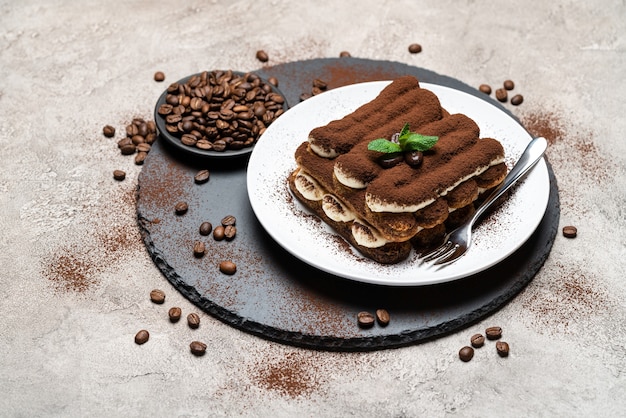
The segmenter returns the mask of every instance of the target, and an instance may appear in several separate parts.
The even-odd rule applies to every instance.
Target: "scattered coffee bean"
[[[312,85],[313,88],[317,88],[321,91],[326,91],[328,87],[326,82],[320,79],[314,79]]]
[[[506,90],[502,88],[498,88],[495,93],[497,100],[499,100],[501,102],[506,102],[508,98],[508,95]]]
[[[190,343],[190,350],[193,355],[198,356],[202,356],[204,355],[206,351],[207,345],[201,342],[197,341],[194,341]]]
[[[577,235],[577,228],[574,226],[568,225],[570,226],[567,226],[563,227],[562,232],[563,236],[567,238],[575,238]]]
[[[114,170],[113,173],[113,178],[118,181],[122,181],[125,179],[126,175],[126,174],[124,171],[120,170]]]
[[[365,311],[364,311],[357,313],[357,322],[360,328],[369,328],[373,326],[376,320],[375,316],[369,312]]]
[[[312,94],[310,93],[305,93],[307,92],[300,94],[299,98],[301,102],[306,100],[312,97]]]
[[[505,80],[503,84],[504,89],[509,90],[513,90],[515,86],[514,82],[511,80]]]
[[[496,349],[498,354],[502,357],[507,357],[509,354],[509,347],[508,343],[502,341],[498,341],[497,343],[496,341]]]
[[[182,313],[182,312],[181,308],[177,307],[171,307],[168,312],[169,320],[173,323],[175,323],[179,321],[181,317]]]
[[[210,234],[212,230],[212,224],[209,222],[204,222],[200,225],[199,229],[199,233],[204,236],[206,236]]]
[[[193,247],[193,251],[194,255],[196,258],[200,258],[204,256],[206,251],[205,244],[200,241],[196,241]]]
[[[139,345],[141,345],[145,343],[149,340],[149,332],[146,330],[140,330],[135,336],[135,343]]]
[[[143,152],[139,152],[135,155],[135,159],[134,161],[136,165],[143,165],[148,154],[147,153],[142,151]]]
[[[340,58],[348,57],[352,57],[351,56],[350,52],[346,51],[341,51],[339,55]]]
[[[219,265],[219,270],[223,273],[228,275],[232,275],[236,273],[237,267],[236,269],[236,264],[231,261],[222,261]]]
[[[145,142],[141,142],[143,143],[139,143],[136,147],[137,152],[141,152],[148,153],[151,149],[151,145]]]
[[[187,317],[188,326],[193,329],[199,328],[200,324],[200,318],[198,314],[196,313],[189,313]]]
[[[490,327],[485,330],[485,332],[487,339],[492,340],[496,340],[502,337],[502,331],[501,327],[495,326],[494,327]]]
[[[159,304],[163,304],[165,300],[165,293],[161,290],[159,289],[155,289],[150,292],[150,298],[153,303]]]
[[[181,215],[185,214],[188,210],[188,205],[186,202],[182,201],[180,202],[178,202],[175,206],[175,212],[177,215]]]
[[[220,225],[213,229],[213,237],[216,241],[220,241],[224,239],[225,237],[225,227],[221,225]]]
[[[477,348],[479,348],[483,346],[485,341],[485,337],[481,334],[476,334],[472,336],[470,340],[472,347]]]
[[[414,44],[410,44],[408,48],[409,52],[413,54],[419,53],[422,51],[422,47],[421,45],[417,43],[412,43]]]
[[[221,220],[221,224],[225,227],[230,225],[234,225],[236,224],[236,220],[235,216],[231,215],[227,215]]]
[[[135,153],[136,151],[136,147],[134,144],[130,143],[131,144],[126,144],[119,148],[122,155],[131,155]]]
[[[208,169],[205,169],[198,171],[194,177],[194,180],[196,184],[202,184],[208,182],[210,177],[210,173]]]
[[[492,90],[490,86],[486,84],[481,84],[479,87],[479,91],[480,91],[488,95],[491,94]]]
[[[379,309],[377,310],[376,311],[376,319],[379,325],[383,326],[387,326],[389,324],[390,320],[390,316],[387,310],[383,309]]]
[[[510,103],[511,101],[511,104],[516,106],[521,104],[523,101],[524,100],[522,95],[521,94],[517,94],[512,97]]]
[[[233,225],[229,225],[224,227],[224,236],[226,240],[230,241],[234,239],[236,235],[237,230],[235,226]]]
[[[116,131],[114,127],[110,125],[107,125],[103,127],[103,135],[106,137],[110,138],[114,136]]]
[[[269,57],[267,53],[263,50],[258,50],[256,53],[256,58],[260,61],[264,63],[268,61],[269,59]]]
[[[464,362],[468,362],[473,358],[474,354],[474,349],[469,346],[465,346],[460,349],[459,354],[459,358]]]
[[[158,82],[161,82],[165,80],[165,74],[161,71],[156,71],[154,75],[154,80]]]
[[[278,88],[279,82],[277,78],[272,76],[268,78],[268,82],[274,86]]]

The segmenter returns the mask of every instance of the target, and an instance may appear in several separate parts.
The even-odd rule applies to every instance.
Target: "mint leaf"
[[[383,138],[379,138],[372,141],[368,144],[368,150],[375,151],[383,153],[390,153],[401,152],[402,150],[400,145]]]
[[[436,136],[427,136],[415,133],[411,133],[405,141],[404,140],[403,149],[405,151],[425,151],[431,148],[435,145],[439,138]]]

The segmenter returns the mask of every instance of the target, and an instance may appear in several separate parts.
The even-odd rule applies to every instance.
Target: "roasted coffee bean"
[[[357,324],[362,328],[369,328],[373,326],[376,320],[375,316],[371,313],[366,311],[362,311],[357,314]]]
[[[306,100],[312,97],[312,94],[310,93],[305,93],[307,92],[300,94],[299,98],[301,102]]]
[[[275,77],[269,77],[268,80],[269,83],[276,87],[278,87],[279,83],[278,79]]]
[[[317,88],[322,91],[326,91],[327,89],[327,83],[324,81],[320,79],[314,79],[312,85],[313,88]]]
[[[376,311],[376,319],[379,325],[383,326],[387,326],[389,324],[390,320],[390,316],[387,310],[383,309],[379,309],[377,310]]]
[[[496,340],[502,337],[502,331],[501,327],[495,326],[494,327],[490,327],[485,330],[485,332],[487,339],[492,340]]]
[[[228,225],[224,227],[224,236],[226,240],[230,241],[234,239],[237,231],[235,226],[233,225]]]
[[[194,341],[190,343],[190,350],[193,355],[198,356],[202,356],[204,355],[206,351],[207,345],[201,342],[197,341]]]
[[[147,157],[147,152],[138,152],[135,156],[135,164],[138,165],[143,165],[144,162]]]
[[[459,358],[464,362],[468,362],[473,358],[474,354],[474,350],[472,347],[468,346],[463,346],[459,351]]]
[[[509,90],[513,90],[515,86],[514,82],[511,80],[505,80],[503,84],[504,89]]]
[[[421,45],[417,43],[412,43],[414,44],[410,44],[408,48],[409,52],[413,54],[419,53],[422,51],[422,47]]]
[[[472,347],[477,348],[484,346],[485,338],[482,334],[476,334],[472,336],[470,340]]]
[[[194,243],[193,250],[194,255],[196,258],[200,258],[204,256],[206,251],[206,248],[204,243],[200,241],[198,241]]]
[[[213,238],[218,241],[220,241],[224,239],[225,237],[225,227],[221,225],[218,225],[213,231]]]
[[[479,91],[480,91],[488,95],[491,94],[492,90],[490,86],[486,84],[481,84],[479,87]]]
[[[188,210],[188,205],[186,202],[182,201],[179,202],[175,204],[175,212],[177,215],[181,215],[185,214]]]
[[[136,151],[136,146],[131,142],[130,144],[124,145],[121,148],[120,146],[120,150],[122,155],[131,155],[135,153]]]
[[[150,298],[153,303],[159,304],[163,304],[165,300],[165,293],[161,290],[159,289],[155,289],[150,292]]]
[[[212,230],[212,224],[209,222],[204,222],[200,225],[199,229],[199,233],[204,236],[206,236],[210,234]]]
[[[575,238],[577,235],[577,228],[574,226],[568,225],[570,226],[567,226],[563,227],[562,232],[563,236],[567,238]]]
[[[222,261],[219,265],[219,270],[223,273],[228,275],[232,275],[235,274],[237,269],[236,264],[231,261]]]
[[[208,182],[210,177],[210,173],[209,170],[205,169],[200,171],[194,176],[194,180],[196,184],[202,184]]]
[[[236,218],[232,215],[228,215],[223,218],[222,217],[221,224],[224,226],[235,225],[236,223]]]
[[[122,149],[121,148],[127,145],[132,145],[132,142],[130,138],[126,137],[124,137],[117,142],[118,148]]]
[[[496,343],[496,349],[498,354],[502,357],[507,357],[509,354],[509,344],[503,341],[499,341],[497,342]]]
[[[149,340],[149,332],[146,330],[141,330],[136,334],[134,339],[136,344],[141,345],[145,343]]]
[[[497,100],[499,100],[501,102],[506,102],[508,97],[507,91],[505,89],[501,88],[498,88],[495,93]]]
[[[351,56],[350,52],[346,51],[341,51],[339,55],[340,58],[347,57],[351,57]]]
[[[389,168],[393,167],[403,161],[404,157],[403,153],[386,153],[377,159],[379,165],[384,168]]]
[[[521,94],[517,94],[512,97],[510,101],[511,104],[516,106],[521,104],[523,101],[524,100],[522,95]]]
[[[154,80],[158,82],[161,82],[165,80],[165,75],[163,72],[159,71],[156,71],[154,75]]]
[[[120,170],[114,170],[113,173],[113,178],[118,181],[122,181],[125,179],[126,175],[126,174],[124,171]]]
[[[114,136],[116,131],[114,127],[109,125],[107,125],[103,127],[103,134],[105,137],[109,137],[109,138]]]
[[[412,167],[415,168],[419,167],[422,164],[423,160],[423,153],[420,151],[412,151],[408,152],[404,152],[404,159],[407,164]]]
[[[189,313],[187,317],[188,326],[193,329],[199,328],[200,324],[200,318],[198,314],[196,313]]]
[[[265,63],[266,62],[269,60],[269,57],[267,53],[263,50],[258,50],[256,53],[256,58],[260,61]]]
[[[182,311],[181,308],[177,307],[173,307],[168,310],[168,314],[169,320],[173,323],[175,323],[179,321],[182,315]]]

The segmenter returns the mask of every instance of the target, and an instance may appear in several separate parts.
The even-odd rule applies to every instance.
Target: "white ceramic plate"
[[[337,233],[313,215],[291,195],[287,183],[288,176],[296,167],[294,153],[298,146],[307,139],[310,130],[344,116],[375,97],[390,81],[356,84],[331,90],[307,100],[290,109],[268,128],[257,144],[250,158],[247,173],[247,187],[252,208],[263,227],[281,246],[301,260],[315,267],[338,276],[358,281],[393,286],[414,286],[434,284],[459,279],[481,271],[503,260],[521,246],[535,231],[545,212],[549,198],[549,178],[546,164],[543,159],[513,191],[511,197],[493,214],[476,228],[474,241],[468,252],[456,262],[438,270],[417,265],[415,252],[404,262],[393,265],[382,265],[364,257],[354,248],[339,244]],[[479,98],[461,91],[438,85],[421,83],[422,88],[429,89],[437,95],[443,107],[451,113],[464,113],[475,121],[481,129],[481,137],[494,137],[504,145],[507,165],[511,168],[532,137],[518,122],[500,109]]]

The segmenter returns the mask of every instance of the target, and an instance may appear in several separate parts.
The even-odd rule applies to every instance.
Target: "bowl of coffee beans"
[[[191,75],[169,85],[158,100],[155,109],[155,121],[161,138],[170,145],[182,152],[208,158],[231,158],[249,154],[258,140],[269,125],[288,109],[288,105],[283,94],[276,87],[253,72],[246,73],[229,70],[212,70]]]

